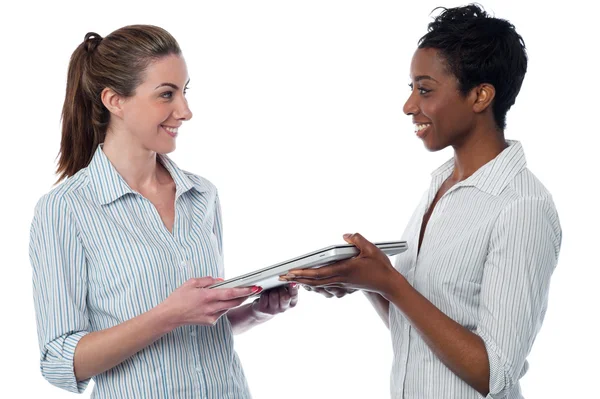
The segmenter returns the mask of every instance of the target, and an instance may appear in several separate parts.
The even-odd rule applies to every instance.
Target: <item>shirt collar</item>
[[[88,167],[88,170],[96,192],[100,205],[106,205],[128,194],[136,194],[117,171],[102,150],[102,143],[97,148],[95,153]],[[160,160],[170,174],[174,181],[176,186],[176,198],[193,188],[200,192],[208,191],[208,187],[203,183],[202,179],[192,179],[182,170],[167,156],[163,154],[157,154]]]
[[[516,175],[526,168],[526,161],[524,152],[520,142],[512,140],[507,140],[508,147],[501,152],[498,156],[481,167],[472,175],[463,181],[456,184],[453,188],[464,186],[473,186],[492,195],[498,195]],[[451,174],[454,167],[454,159],[450,159],[432,173],[433,180],[444,180]]]

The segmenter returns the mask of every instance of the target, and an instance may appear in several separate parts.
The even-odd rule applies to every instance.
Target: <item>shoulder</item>
[[[38,200],[35,209],[35,217],[55,217],[66,216],[70,211],[72,199],[76,196],[81,194],[83,188],[87,187],[88,183],[88,178],[87,169],[84,168],[52,189]]]
[[[533,173],[525,167],[520,173],[516,175],[514,179],[508,184],[507,188],[513,192],[515,196],[521,199],[542,200],[547,200],[552,201],[552,197],[549,191]]]
[[[560,244],[562,233],[558,214],[551,194],[547,189],[531,171],[525,168],[509,183],[502,194],[506,199],[504,208],[500,215],[499,220],[503,220],[519,226],[523,229],[533,230],[546,229],[551,232],[557,239],[557,243]]]
[[[506,209],[538,209],[546,213],[551,214],[557,217],[557,213],[551,193],[535,175],[529,169],[525,168],[517,174],[511,182],[507,186],[502,194],[508,201],[506,201]]]

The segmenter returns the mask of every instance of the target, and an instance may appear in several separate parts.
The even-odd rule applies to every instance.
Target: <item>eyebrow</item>
[[[424,80],[431,80],[437,83],[439,83],[437,80],[432,77],[428,75],[419,75],[414,78],[414,81],[417,82]]]
[[[175,90],[179,90],[179,87],[176,85],[172,83],[164,82],[166,83],[162,83],[155,88],[155,90],[164,86],[167,86],[172,88]],[[189,78],[188,80],[185,84],[186,87],[189,84],[190,80]]]

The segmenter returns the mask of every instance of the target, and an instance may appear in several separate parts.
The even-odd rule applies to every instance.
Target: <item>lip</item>
[[[176,127],[174,126],[160,125],[163,130],[170,136],[174,138],[176,138],[178,134],[179,133],[173,133],[166,129],[167,127],[172,128],[178,128],[178,126]]]
[[[433,124],[425,122],[427,123],[416,123],[416,125],[420,125],[425,124],[427,125],[427,127],[417,132],[416,133],[417,137],[421,139],[422,139],[427,135],[430,130]]]

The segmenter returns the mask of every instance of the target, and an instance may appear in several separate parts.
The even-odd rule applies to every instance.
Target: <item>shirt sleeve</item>
[[[504,398],[515,385],[526,371],[525,361],[540,328],[546,311],[550,279],[557,262],[561,243],[562,235],[557,213],[550,199],[522,199],[509,206],[499,217],[492,233],[481,286],[477,333],[482,338],[488,354],[490,373],[490,390],[487,398]]]
[[[49,193],[37,203],[31,227],[29,253],[32,267],[34,303],[35,308],[40,352],[40,366],[42,374],[53,385],[71,392],[83,393],[90,380],[76,382],[73,362],[75,349],[80,339],[89,332],[89,322],[86,305],[87,287],[87,276],[84,249],[78,235],[75,223],[64,199]]]

